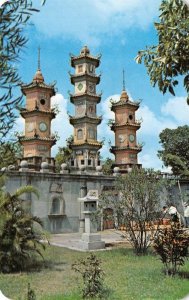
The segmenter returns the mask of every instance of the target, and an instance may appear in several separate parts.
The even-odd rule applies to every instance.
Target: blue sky
[[[102,73],[98,90],[103,92],[101,103],[98,107],[98,114],[103,116],[103,121],[98,130],[98,140],[106,138],[105,144],[101,152],[103,157],[113,157],[108,150],[108,143],[110,139],[114,145],[114,136],[107,125],[108,119],[113,117],[109,107],[109,98],[118,99],[122,89],[122,70],[125,69],[126,89],[132,100],[142,99],[141,106],[137,114],[138,119],[142,118],[143,122],[141,128],[138,132],[138,141],[144,143],[143,151],[139,154],[139,161],[146,167],[158,169],[162,168],[162,163],[157,157],[157,151],[160,147],[159,140],[159,134],[165,127],[174,128],[180,125],[188,124],[189,108],[186,103],[186,94],[181,83],[176,91],[176,98],[168,94],[163,96],[157,89],[152,87],[144,66],[136,64],[135,60],[138,50],[145,49],[146,45],[157,44],[157,38],[153,23],[158,20],[160,0],[78,0],[48,0],[42,8],[39,0],[34,0],[34,4],[42,10],[31,18],[33,25],[28,27],[26,33],[29,40],[18,66],[23,82],[27,83],[31,81],[37,69],[37,56],[38,46],[41,46],[41,69],[47,84],[56,80],[57,94],[53,99],[52,104],[58,103],[61,112],[52,123],[52,131],[58,131],[60,139],[52,149],[53,157],[57,152],[58,146],[63,146],[67,137],[73,133],[73,129],[68,120],[67,113],[74,114],[73,105],[69,103],[68,90],[73,91],[73,87],[70,82],[68,71],[73,72],[69,60],[69,53],[78,54],[84,45],[88,45],[93,55],[102,53],[101,64],[97,71]],[[15,130],[23,131],[24,124],[20,117]]]

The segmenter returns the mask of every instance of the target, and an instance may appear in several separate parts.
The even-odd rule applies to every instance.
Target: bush
[[[172,276],[178,273],[180,266],[184,265],[185,261],[188,257],[189,236],[186,231],[181,228],[179,224],[172,224],[170,228],[160,229],[154,239],[154,243],[153,246],[155,250],[155,252],[159,255],[161,260],[164,265],[166,274]]]
[[[79,262],[72,265],[72,269],[78,272],[82,275],[83,281],[84,286],[82,291],[83,293],[83,299],[89,298],[93,298],[97,297],[102,298],[104,294],[103,279],[104,273],[100,265],[101,263],[99,259],[93,254],[92,254],[84,260],[80,260]]]
[[[42,224],[41,220],[37,217],[33,216],[28,212],[24,210],[22,201],[20,198],[21,195],[25,193],[30,193],[32,192],[38,195],[37,191],[33,187],[29,186],[25,186],[20,188],[13,194],[3,192],[0,188],[0,271],[6,273],[21,271],[26,269],[28,265],[34,263],[37,254],[42,256],[41,248],[44,249],[45,247],[43,240],[46,238],[42,230],[41,231]],[[39,229],[35,226],[39,225]]]

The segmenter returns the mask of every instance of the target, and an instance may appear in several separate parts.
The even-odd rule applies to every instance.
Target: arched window
[[[60,200],[58,198],[54,198],[52,201],[51,214],[60,214]]]
[[[91,139],[95,139],[95,132],[93,128],[89,128],[88,131],[88,138]]]
[[[77,134],[77,139],[83,139],[83,130],[82,129],[78,129]]]

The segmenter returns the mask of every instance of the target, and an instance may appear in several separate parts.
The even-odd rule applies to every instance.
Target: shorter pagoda
[[[141,167],[138,163],[138,153],[142,150],[142,146],[137,143],[137,131],[140,127],[140,122],[135,119],[135,113],[138,109],[140,105],[140,102],[134,102],[130,100],[128,94],[126,93],[124,83],[123,86],[123,90],[120,97],[120,101],[116,102],[111,101],[111,109],[115,114],[115,121],[111,125],[111,130],[113,130],[115,134],[115,146],[111,146],[110,152],[115,155],[115,162],[114,167],[119,167],[121,173],[127,173],[129,169],[134,166]]]
[[[55,88],[53,83],[49,85],[45,83],[44,78],[40,69],[40,51],[39,49],[38,60],[38,69],[31,83],[27,84],[22,84],[21,89],[22,93],[26,96],[26,104],[25,108],[22,108],[20,112],[22,117],[25,119],[25,134],[19,137],[19,141],[23,147],[23,160],[26,160],[28,164],[28,168],[36,171],[40,170],[42,162],[47,162],[50,170],[54,171],[55,165],[54,160],[51,156],[51,148],[56,142],[56,137],[53,135],[51,135],[51,120],[55,117],[55,113],[51,106],[51,98],[55,93]]]

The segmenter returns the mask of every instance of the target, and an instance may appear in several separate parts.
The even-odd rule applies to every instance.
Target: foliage
[[[21,157],[22,155],[22,148],[20,144],[21,143],[15,142],[7,142],[2,145],[1,144],[0,151],[0,155],[1,159],[0,164],[0,169],[3,167],[7,167],[11,165],[15,165],[17,161],[17,159]]]
[[[105,158],[107,159],[103,162],[102,169],[103,173],[106,175],[111,175],[113,173],[112,169],[114,161],[115,160],[113,160],[109,158]]]
[[[115,184],[115,190],[104,191],[101,195],[97,214],[103,213],[108,208],[113,209],[114,213],[113,217],[115,224],[118,224],[118,227],[123,226],[126,228],[126,237],[134,248],[134,250],[138,255],[147,253],[147,250],[151,243],[155,230],[154,223],[160,216],[160,207],[161,193],[168,183],[163,179],[159,177],[159,173],[152,170],[148,170],[133,168],[131,172],[122,176],[117,176]]]
[[[80,273],[82,275],[84,287],[83,288],[83,299],[89,298],[89,297],[93,298],[97,297],[101,298],[102,297],[104,292],[103,283],[103,279],[104,273],[102,269],[101,268],[101,262],[94,254],[90,254],[90,256],[89,256],[85,259],[80,260],[79,262],[72,265],[73,270]]]
[[[28,283],[28,289],[27,296],[27,300],[36,300],[36,296],[34,291],[32,288],[31,290],[30,283]]]
[[[0,97],[0,104],[1,108],[0,115],[0,134],[1,144],[3,141],[3,139],[9,131],[13,126],[15,121],[16,116],[16,108],[21,105],[22,96],[15,97],[13,94],[14,89],[19,86],[20,82],[20,77],[16,65],[19,60],[21,51],[26,44],[27,43],[27,39],[24,31],[26,26],[29,22],[29,20],[33,12],[37,12],[38,10],[34,8],[31,0],[9,0],[4,3],[0,8],[0,76],[0,88],[1,92]]]
[[[31,186],[24,186],[18,189],[17,189],[15,193],[11,194],[7,192],[4,192],[2,188],[0,190],[0,255],[0,271],[7,273],[14,271],[20,271],[25,269],[27,264],[35,261],[35,255],[37,254],[42,256],[39,246],[44,249],[44,244],[42,243],[44,236],[41,230],[42,222],[38,217],[33,216],[23,208],[23,204],[20,196],[26,193],[34,193],[38,196],[37,190]]]
[[[72,152],[70,145],[71,145],[73,141],[73,137],[72,135],[66,140],[67,144],[65,147],[60,147],[58,148],[58,152],[55,157],[56,165],[58,171],[59,171],[62,163],[68,163],[69,159],[70,160]]]
[[[172,224],[170,228],[160,229],[155,237],[154,241],[153,246],[156,252],[160,257],[161,260],[165,268],[165,271],[167,275],[171,275],[172,276],[178,273],[180,266],[183,266],[188,255],[189,236],[187,232],[183,229],[181,228],[179,224]]]
[[[178,84],[178,80],[175,79],[180,75],[184,76],[183,82],[188,94],[189,92],[189,34],[188,36],[189,28],[189,10],[186,4],[181,0],[163,0],[160,6],[160,11],[159,22],[154,23],[158,36],[159,40],[157,45],[148,47],[144,50],[139,51],[136,60],[138,64],[144,62],[144,64],[150,77],[151,83],[154,87],[157,83],[159,89],[164,95],[168,90],[171,94],[175,95],[174,87]]]
[[[163,150],[159,150],[158,152],[158,156],[162,159],[166,167],[167,166],[171,166],[172,170],[175,175],[189,175],[189,145],[188,141],[189,133],[189,126],[185,125],[187,126],[179,126],[178,128],[174,129],[166,129],[161,132],[159,138],[160,136],[160,142],[162,146]]]

